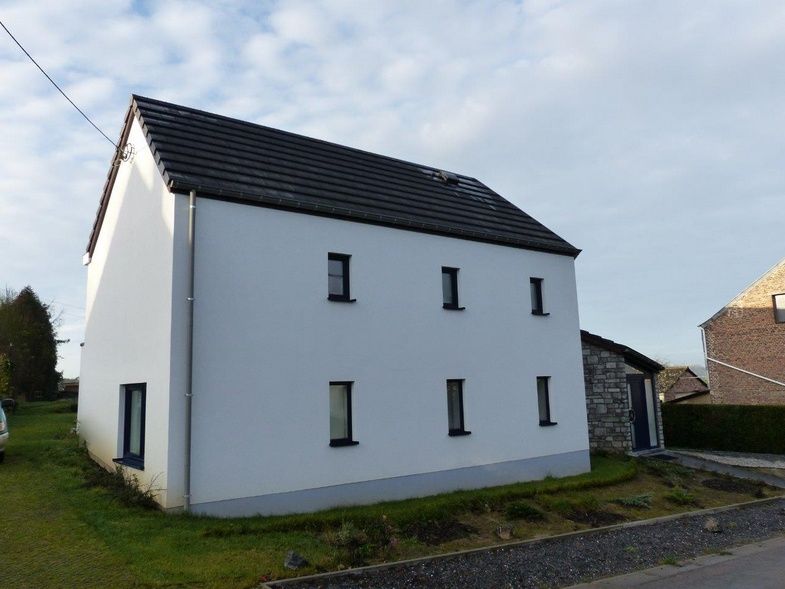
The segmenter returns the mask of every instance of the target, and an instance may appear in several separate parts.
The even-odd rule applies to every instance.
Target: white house
[[[574,265],[578,250],[475,179],[135,95],[126,118],[121,145],[132,145],[136,155],[111,167],[85,258],[88,268],[87,315],[80,384],[79,428],[94,459],[109,468],[117,461],[157,490],[162,507],[226,516],[306,511],[585,472],[590,466]]]

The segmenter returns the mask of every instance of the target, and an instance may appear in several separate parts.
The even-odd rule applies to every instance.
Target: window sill
[[[329,445],[332,447],[337,447],[354,446],[360,443],[357,441],[345,439],[339,440],[331,440]]]
[[[114,463],[141,471],[144,471],[144,461],[137,458],[129,457],[113,458],[112,460]]]
[[[333,302],[348,303],[352,303],[356,302],[356,299],[351,299],[344,297],[332,295],[328,295],[328,300]]]
[[[465,436],[470,435],[472,431],[462,430],[451,430],[447,433],[450,437]]]
[[[443,305],[443,309],[448,310],[461,311],[465,310],[465,307],[458,307],[460,306],[444,303]]]
[[[549,312],[535,311],[533,310],[531,313],[532,315],[546,317],[550,315],[550,313]]]
[[[558,425],[558,423],[557,422],[545,421],[540,421],[539,424],[542,427],[546,427]]]

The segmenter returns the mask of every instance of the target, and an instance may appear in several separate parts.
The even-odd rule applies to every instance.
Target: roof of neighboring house
[[[662,402],[667,403],[678,403],[706,395],[710,395],[709,389],[704,391],[697,391],[676,396],[670,399],[666,399]]]
[[[785,257],[746,287],[724,306],[715,313],[708,319],[699,325],[699,327],[703,328],[724,313],[730,307],[755,287],[759,283],[766,278],[773,272],[785,265]]]
[[[58,386],[58,390],[62,391],[67,387],[74,387],[74,386],[78,387],[79,383],[79,377],[75,378],[63,378],[59,381]]]
[[[581,330],[581,338],[582,342],[588,343],[596,346],[622,355],[627,363],[636,367],[653,372],[657,372],[663,369],[662,365],[656,361],[627,346],[589,332],[585,330]]]
[[[709,391],[708,384],[690,368],[687,366],[670,366],[665,368],[659,373],[657,381],[657,393],[663,395],[669,401],[668,396],[676,396],[682,400],[686,395],[693,396],[697,393],[701,394]]]
[[[193,189],[201,196],[386,226],[574,256],[581,251],[474,178],[404,161],[223,116],[139,96],[133,96],[121,140],[121,146],[125,143],[133,117],[139,120],[164,180],[172,192],[187,193]],[[116,165],[110,171],[87,250],[92,254],[117,170]]]

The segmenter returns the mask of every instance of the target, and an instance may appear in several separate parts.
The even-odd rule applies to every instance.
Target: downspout
[[[188,270],[188,293],[187,298],[188,310],[187,333],[187,354],[185,408],[185,445],[184,468],[184,511],[189,512],[191,508],[191,454],[192,420],[193,376],[193,364],[194,350],[193,341],[195,250],[195,234],[196,190],[191,190],[189,196],[188,231],[188,249],[189,253]]]

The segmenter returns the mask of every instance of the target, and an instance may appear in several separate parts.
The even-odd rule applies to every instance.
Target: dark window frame
[[[336,302],[351,303],[355,302],[357,299],[352,299],[350,293],[350,263],[351,255],[332,252],[328,252],[328,300]],[[338,295],[329,292],[329,261],[337,261],[342,263],[342,286],[343,294]]]
[[[139,470],[144,470],[145,443],[146,427],[146,383],[132,383],[121,385],[123,393],[123,404],[124,409],[123,420],[123,433],[122,456],[113,460],[115,462]],[[131,422],[131,416],[132,390],[141,389],[142,402],[140,420],[140,429],[139,433],[140,441],[140,451],[138,454],[130,452]]]
[[[550,376],[538,376],[536,380],[537,401],[539,424],[542,427],[553,426],[558,424],[552,420],[550,402]],[[540,401],[539,397],[540,391],[540,382],[544,382],[546,419],[542,419],[542,415],[540,413]]]
[[[544,279],[537,277],[530,277],[530,294],[532,294],[532,286],[534,291],[531,303],[532,307],[531,314],[539,316],[547,316],[551,314],[544,311],[544,306],[543,285]]]
[[[465,310],[465,307],[459,306],[458,279],[458,275],[460,268],[452,267],[442,266],[442,282],[445,274],[450,277],[451,297],[453,302],[450,303],[444,302],[444,293],[443,296],[443,309],[461,311]],[[442,290],[443,288],[443,281],[442,283]]]
[[[446,379],[446,386],[448,401],[448,435],[452,437],[471,435],[471,431],[465,430],[464,399],[464,383],[465,379]],[[450,383],[458,383],[458,397],[460,420],[460,428],[449,428],[450,410]]]
[[[785,298],[785,293],[776,293],[772,295],[772,301],[774,318],[775,324],[785,324],[785,319],[781,320],[778,319],[777,314],[778,309],[777,306],[777,297],[781,297]]]
[[[330,381],[329,386],[335,386],[342,385],[346,387],[347,437],[343,438],[330,439],[329,445],[332,447],[341,447],[358,445],[360,443],[353,439],[353,435],[352,396],[352,390],[354,381]]]

